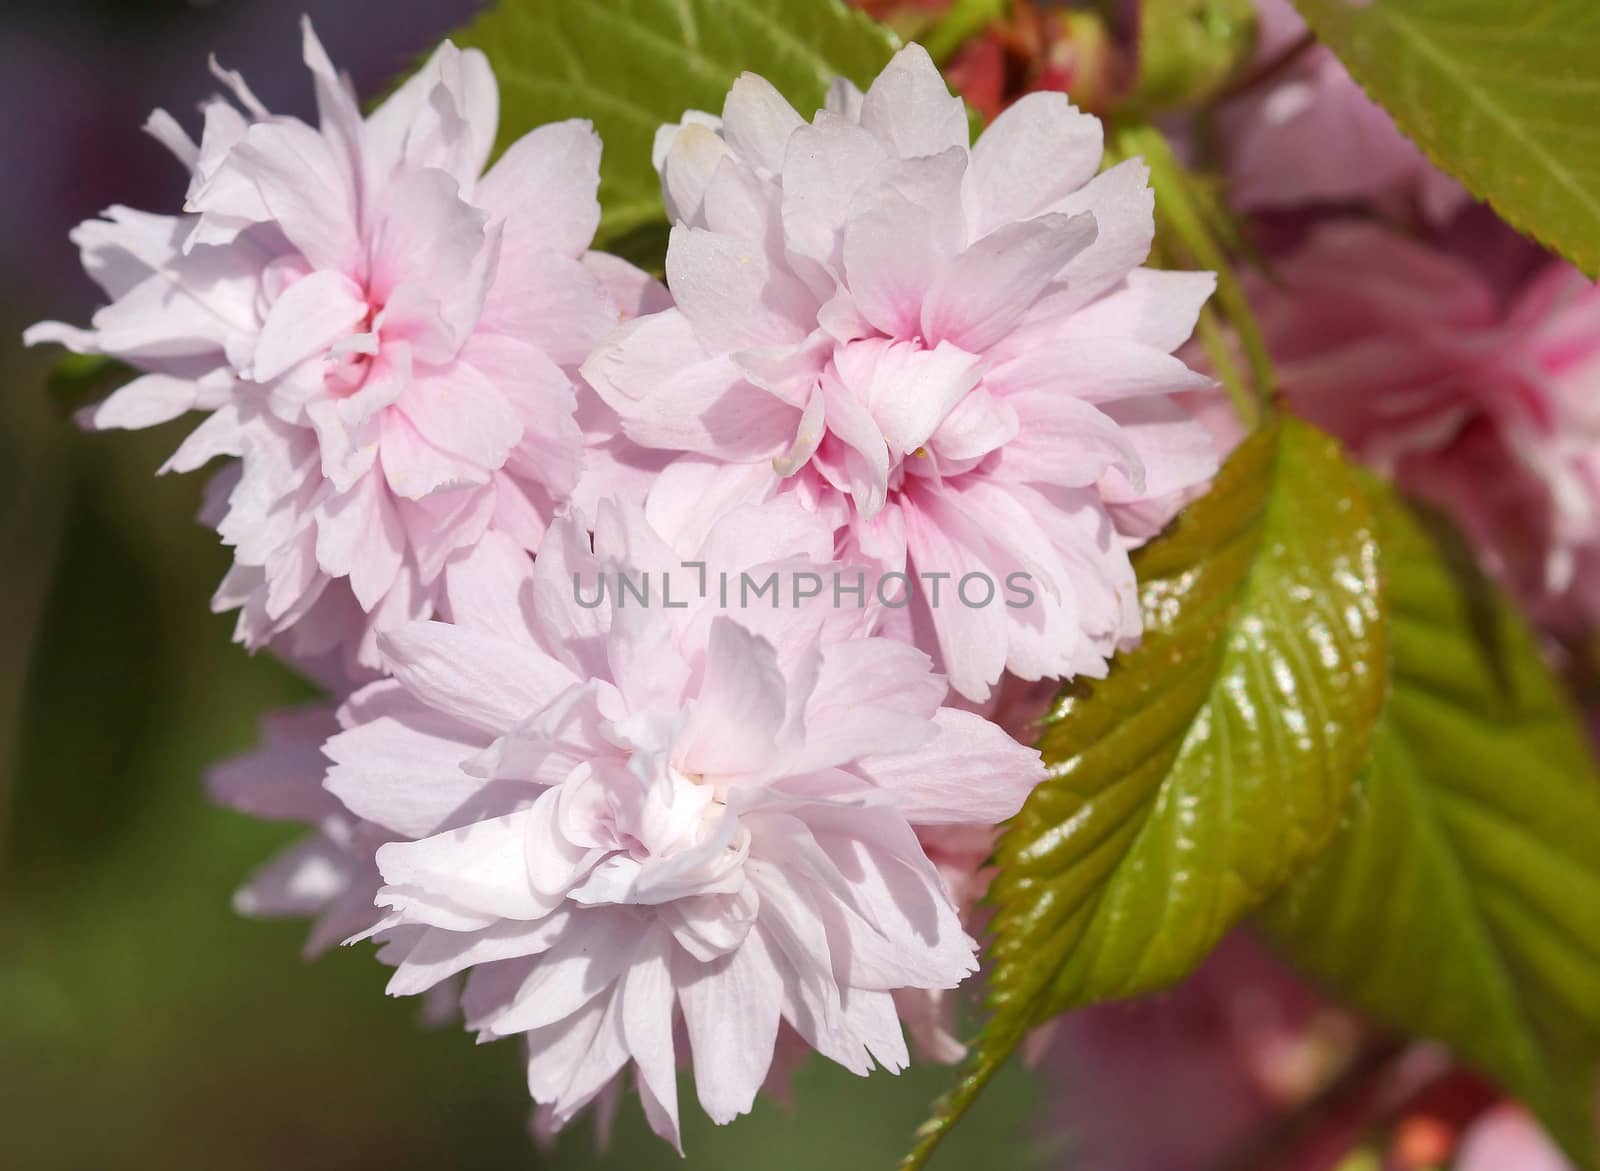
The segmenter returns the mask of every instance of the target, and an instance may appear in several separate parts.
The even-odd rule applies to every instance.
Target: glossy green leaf
[[[987,971],[992,1012],[961,1085],[940,1107],[905,1166],[918,1167],[1028,1030],[1053,1014],[1092,1002],[1133,996],[1176,983],[1198,965],[1234,924],[1289,880],[1332,838],[1364,757],[1385,688],[1386,628],[1372,515],[1355,476],[1330,438],[1295,420],[1286,419],[1242,444],[1208,493],[1137,557],[1147,632],[1139,648],[1118,658],[1106,680],[1070,684],[1049,720],[1039,746],[1052,769],[999,842]]]
[[[1392,695],[1379,721],[1366,780],[1334,845],[1261,914],[1269,936],[1301,969],[1393,1026],[1443,1040],[1527,1102],[1582,1167],[1596,1169],[1594,1073],[1600,1062],[1600,786],[1585,735],[1559,683],[1545,667],[1533,637],[1505,602],[1468,571],[1451,538],[1377,487],[1380,538],[1391,609]]]
[[[1294,0],[1313,29],[1340,56],[1352,74],[1430,156],[1515,226],[1567,256],[1592,276],[1600,271],[1600,120],[1594,115],[1600,95],[1600,5],[1593,0],[1377,0],[1362,5],[1346,0]]]
[[[596,244],[657,265],[666,249],[659,181],[650,158],[656,128],[679,119],[687,108],[720,112],[728,88],[747,69],[767,77],[804,115],[820,106],[831,79],[840,75],[868,84],[893,53],[896,41],[887,30],[836,0],[503,0],[454,39],[483,50],[493,64],[501,89],[500,147],[544,123],[574,117],[592,119],[605,144],[600,195],[604,214]]]

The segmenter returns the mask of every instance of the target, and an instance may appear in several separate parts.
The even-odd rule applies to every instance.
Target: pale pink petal
[[[1095,176],[1084,187],[1051,205],[1050,212],[1074,216],[1091,212],[1096,226],[1096,238],[1059,272],[1066,294],[1056,311],[1084,305],[1115,286],[1148,257],[1154,234],[1154,196],[1148,184],[1149,170],[1141,159],[1128,159]]]
[[[193,381],[160,374],[146,374],[123,386],[92,410],[88,417],[93,427],[98,430],[121,428],[136,429],[157,425],[177,417],[195,406],[197,387]]]
[[[448,40],[367,119],[366,133],[375,166],[375,178],[381,182],[385,172],[410,153],[426,166],[452,163],[471,176],[479,174],[487,162],[495,137],[498,118],[498,89],[486,56],[476,48],[462,51]],[[460,143],[441,143],[437,102],[448,110]]]
[[[768,171],[777,172],[782,169],[790,137],[806,123],[770,82],[752,73],[744,73],[732,86],[726,99],[722,115],[723,136],[731,148]]]
[[[501,638],[529,641],[530,607],[534,589],[533,560],[523,548],[500,533],[490,532],[460,557],[453,559],[447,570],[446,593],[451,614],[456,624],[477,628]]]
[[[623,259],[607,253],[590,251],[583,255],[582,263],[600,282],[614,306],[625,320],[662,311],[672,306],[671,296],[664,285],[642,269]]]
[[[842,232],[853,199],[888,159],[883,145],[870,133],[833,115],[819,115],[814,125],[797,131],[791,138],[783,169],[782,220],[788,248],[837,272],[841,266]]]
[[[1114,337],[1091,339],[1074,339],[1027,348],[1015,357],[1000,362],[986,375],[985,384],[1009,401],[1027,396],[1068,396],[1097,405],[1144,396],[1180,394],[1208,389],[1214,382],[1160,349]]]
[[[890,453],[882,431],[864,403],[847,389],[835,374],[823,378],[824,412],[828,427],[828,436],[814,458],[819,462],[842,462],[845,478],[844,486],[851,492],[856,508],[864,518],[870,519],[883,509],[887,499]]]
[[[534,253],[546,251],[577,259],[586,253],[599,222],[600,208],[597,196],[601,142],[590,123],[576,119],[539,127],[512,144],[477,185],[472,203],[506,223],[503,247],[506,263],[516,263]]]
[[[385,491],[381,475],[371,472],[361,477],[350,491],[330,499],[317,513],[317,561],[324,571],[336,577],[349,577],[352,590],[363,609],[371,610],[391,586],[404,558],[405,536],[398,516]]]
[[[760,773],[773,758],[786,710],[786,689],[772,646],[729,619],[720,616],[713,621],[706,651],[705,675],[688,723],[679,744],[684,766],[706,776]]]
[[[406,838],[425,837],[472,814],[474,798],[485,790],[483,779],[467,775],[461,767],[487,744],[487,736],[423,704],[389,679],[362,688],[339,711],[345,730],[329,737],[323,749],[332,766],[327,771],[326,788],[354,814]]]
[[[970,713],[943,708],[934,717],[939,733],[916,750],[867,759],[861,766],[863,773],[894,795],[897,807],[913,824],[999,823],[1015,814],[1034,787],[1045,778],[1045,769],[1037,751],[1019,744],[996,725]]]
[[[978,210],[974,235],[981,236],[1006,223],[1039,215],[1089,182],[1100,168],[1104,137],[1099,120],[1074,108],[1064,93],[1038,92],[1026,94],[1006,109],[986,128],[972,149],[969,189]]]
[[[935,155],[953,146],[966,148],[970,135],[964,102],[950,93],[949,87],[927,53],[919,44],[913,43],[901,50],[867,90],[861,110],[860,123],[900,157]]]
[[[505,920],[480,932],[464,933],[428,928],[407,951],[386,988],[390,996],[413,995],[423,992],[454,975],[478,965],[541,954],[549,949],[570,924],[570,914],[560,913],[535,921]]]
[[[651,484],[645,512],[651,526],[677,548],[699,549],[718,520],[740,507],[767,500],[776,489],[779,478],[769,463],[728,464],[685,454],[664,468]]]
[[[932,214],[926,209],[904,198],[883,201],[869,213],[852,218],[844,228],[842,259],[854,306],[866,320],[889,337],[913,335],[919,331],[923,301],[939,273]]]
[[[636,944],[625,919],[602,924],[613,928],[611,932],[570,930],[545,953],[504,1010],[479,1022],[469,1022],[470,1027],[481,1027],[503,1037],[550,1025],[577,1012],[611,990],[618,977],[626,971]]]
[[[1007,658],[1007,639],[1004,632],[1004,608],[992,606],[970,609],[951,596],[959,579],[984,562],[973,556],[973,550],[944,529],[941,519],[910,503],[904,506],[908,560],[918,574],[944,574],[946,583],[941,601],[930,600],[930,613],[944,665],[953,689],[974,699],[982,699],[1000,675]]]
[[[621,1025],[624,1042],[639,1071],[639,1079],[660,1112],[661,1121],[651,1120],[656,1131],[682,1153],[678,1132],[677,1072],[674,1048],[674,1021],[676,1014],[676,994],[671,969],[672,941],[665,929],[657,928],[641,941],[618,992],[621,1003]]]
[[[769,457],[792,442],[801,413],[778,398],[748,383],[737,365],[726,356],[713,356],[704,350],[687,318],[677,309],[625,323],[583,366],[583,376],[605,401],[622,415],[628,436],[641,444],[678,450],[714,452],[725,457],[743,452],[750,458]]]
[[[325,354],[334,341],[350,332],[366,315],[367,305],[359,287],[342,273],[323,270],[295,282],[274,304],[264,323],[257,343],[251,373],[257,381],[268,382],[308,358]]]
[[[534,346],[518,339],[488,334],[473,335],[461,352],[457,368],[469,367],[488,381],[509,403],[518,421],[519,438],[505,455],[504,466],[518,476],[541,484],[558,497],[570,496],[578,481],[584,461],[584,438],[576,417],[577,395],[572,379]]]
[[[416,501],[441,491],[483,485],[489,481],[489,474],[481,465],[438,449],[428,442],[402,412],[388,410],[382,414],[380,439],[382,468],[390,490],[403,500]]]
[[[535,897],[526,880],[526,852],[530,811],[524,810],[409,842],[388,843],[377,850],[377,862],[386,882],[395,887],[424,889],[435,892],[433,896],[464,912],[511,919],[535,920],[548,912],[542,901]]]
[[[523,438],[523,420],[497,384],[470,362],[460,361],[443,370],[431,369],[419,371],[396,404],[424,439],[437,448],[487,469],[500,467]]]
[[[932,345],[945,340],[976,354],[998,341],[1021,321],[1036,297],[1074,259],[1096,242],[1096,216],[1050,214],[1030,221],[1005,225],[974,244],[949,264],[932,287],[922,309],[922,335]]]
[[[1138,448],[1119,426],[1117,420],[1090,402],[1061,393],[1057,388],[1042,388],[1009,394],[1005,400],[1016,412],[1020,423],[1019,434],[1000,454],[1000,474],[1007,479],[1053,483],[1076,487],[1091,486],[1115,466],[1142,484],[1144,471]],[[1209,445],[1209,440],[1202,431],[1198,440]]]
[[[1105,409],[1137,453],[1141,474],[1115,489],[1103,492],[1107,501],[1120,503],[1139,498],[1161,497],[1204,483],[1216,474],[1219,464],[1218,452],[1209,432],[1195,425],[1194,417],[1182,406],[1167,399],[1143,398],[1108,404]]]
[[[916,349],[906,344],[875,346],[866,342],[846,349],[837,359],[839,376],[844,385],[866,404],[885,441],[896,455],[912,455],[941,427],[950,413],[979,382],[981,359],[949,342],[939,342],[934,349]]]
[[[384,187],[378,212],[371,228],[369,294],[380,306],[391,301],[399,287],[410,282],[428,286],[427,296],[436,303],[451,284],[468,278],[485,246],[486,215],[463,199],[456,182],[442,171],[430,169],[404,170]]]
[[[247,752],[215,764],[206,774],[207,793],[215,803],[266,819],[315,822],[337,810],[337,804],[320,784],[328,763],[321,751],[322,743],[338,729],[332,707],[320,704],[274,712],[263,718],[259,745]]]
[[[726,1123],[749,1111],[770,1066],[777,1038],[783,983],[762,935],[753,931],[735,952],[709,965],[677,964],[678,993],[693,1058],[697,1093],[701,1106],[715,1122]]]
[[[538,347],[552,362],[564,367],[577,367],[618,323],[619,314],[598,278],[579,260],[545,251],[527,256],[511,256],[498,270],[477,327],[480,332],[517,337]]]
[[[1202,307],[1215,291],[1216,279],[1213,273],[1136,269],[1130,272],[1122,285],[1068,317],[1062,325],[1050,330],[1054,337],[1128,339],[1170,353],[1189,341]]]
[[[433,707],[490,732],[503,731],[515,726],[576,682],[570,672],[528,644],[498,638],[465,628],[438,623],[415,623],[381,638],[385,667],[413,693]]]
[[[713,354],[801,341],[808,331],[805,322],[808,315],[814,316],[816,305],[807,288],[791,275],[773,271],[765,255],[748,243],[682,225],[674,227],[667,260],[667,281],[680,311],[693,326],[697,339]]]
[[[662,133],[668,136],[666,149],[656,164],[662,175],[664,199],[669,219],[675,223],[701,223],[705,193],[722,160],[730,154],[730,149],[717,128],[702,121],[691,121],[687,119],[681,126],[662,128]]]
[[[300,123],[285,121],[253,124],[226,166],[248,175],[263,208],[300,252],[317,267],[342,272],[357,271],[360,259],[360,239],[356,223],[354,180],[345,161],[336,156],[327,140]],[[205,211],[205,199],[195,201]]]

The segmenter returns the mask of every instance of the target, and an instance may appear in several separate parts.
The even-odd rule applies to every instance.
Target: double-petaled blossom
[[[1171,397],[1208,384],[1170,354],[1189,336],[1212,276],[1142,269],[1154,231],[1146,168],[1130,160],[1101,173],[1102,126],[1058,94],[1031,94],[1006,111],[970,148],[967,116],[921,48],[908,46],[864,94],[843,82],[809,124],[762,78],[747,74],[732,87],[720,119],[697,113],[658,135],[657,159],[674,224],[665,269],[677,307],[627,323],[583,368],[637,443],[681,453],[650,488],[650,521],[673,543],[693,545],[709,519],[740,503],[790,494],[833,526],[839,557],[912,576],[919,586],[898,618],[965,696],[982,700],[1005,669],[1027,680],[1103,673],[1108,655],[1139,636],[1140,618],[1118,510],[1177,495],[1211,476],[1217,460],[1207,435]],[[1033,604],[976,606],[956,598],[954,585],[973,573],[993,583],[1031,579]]]
[[[536,562],[507,556],[495,584],[474,601],[475,626],[416,623],[379,639],[392,677],[358,692],[343,708],[327,784],[356,817],[398,838],[376,852],[388,915],[377,930],[397,993],[415,993],[466,970],[462,1010],[482,1037],[524,1036],[531,1092],[551,1126],[561,1126],[632,1067],[648,1118],[659,1134],[677,1142],[677,1037],[686,1037],[701,1106],[720,1123],[748,1110],[771,1065],[780,1029],[857,1073],[907,1062],[893,995],[899,990],[952,988],[976,968],[974,946],[912,827],[1009,817],[1043,773],[1039,757],[978,716],[941,706],[946,687],[917,649],[870,635],[864,609],[803,604],[741,606],[736,586],[722,598],[722,569],[780,581],[825,568],[833,532],[789,500],[729,512],[688,567],[633,513],[603,509],[593,543],[576,522],[558,521]]]
[[[234,905],[241,914],[265,918],[306,918],[315,921],[304,950],[314,956],[371,927],[381,915],[373,903],[380,884],[373,853],[391,836],[351,816],[322,785],[327,766],[321,746],[340,729],[333,706],[319,703],[269,714],[262,722],[260,741],[253,749],[213,766],[206,783],[214,802],[253,817],[304,825],[309,832],[255,872],[235,896]]]
[[[546,125],[518,141],[484,174],[497,124],[498,91],[484,56],[445,43],[419,72],[366,119],[307,24],[304,55],[315,83],[319,124],[269,114],[237,75],[216,71],[234,99],[210,101],[198,145],[160,110],[147,128],[193,172],[182,216],[163,216],[116,207],[76,231],[86,267],[111,299],[86,330],[45,322],[27,336],[122,360],[143,373],[86,416],[95,428],[145,427],[196,409],[209,414],[165,466],[189,471],[220,455],[242,457],[223,473],[208,511],[236,559],[214,602],[241,611],[237,636],[251,648],[287,636],[287,650],[309,658],[341,645],[368,668],[376,664],[375,630],[449,609],[451,579],[464,552],[490,530],[535,550],[553,513],[577,488],[584,458],[573,372],[595,342],[652,295],[646,277],[617,260],[587,252],[598,220],[598,137],[584,121]]]
[[[1546,627],[1557,634],[1600,618],[1600,384],[1600,289],[1574,269],[1555,261],[1507,297],[1464,260],[1364,222],[1347,221],[1322,225],[1297,251],[1276,263],[1277,279],[1254,279],[1250,288],[1285,391],[1297,410],[1345,440],[1360,456],[1451,514],[1471,538],[1483,562]]]
[[[1309,30],[1289,0],[1256,0],[1259,25],[1254,60],[1246,72],[1259,78],[1217,109],[1217,131],[1226,167],[1229,201],[1241,211],[1255,212],[1363,202],[1387,214],[1442,224],[1472,201],[1458,182],[1433,166],[1418,147],[1400,132],[1392,117],[1363,91],[1329,47],[1313,42]]]

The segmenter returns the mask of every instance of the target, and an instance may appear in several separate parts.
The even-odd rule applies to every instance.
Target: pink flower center
[[[381,347],[381,320],[384,306],[369,298],[367,313],[355,331],[348,337],[337,343],[330,351],[325,376],[325,383],[331,392],[342,397],[352,396],[364,387]]]

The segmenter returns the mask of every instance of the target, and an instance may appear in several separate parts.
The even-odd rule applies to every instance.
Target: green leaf
[[[1600,272],[1600,120],[1594,116],[1600,93],[1600,5],[1591,0],[1377,0],[1364,5],[1345,0],[1294,0],[1314,31],[1337,53],[1353,75],[1437,164],[1457,177],[1478,197],[1486,199],[1507,221],[1566,256],[1592,276]]]
[[[493,65],[501,88],[500,149],[543,123],[576,117],[591,119],[605,143],[600,193],[603,215],[596,246],[609,247],[631,239],[630,259],[658,264],[664,252],[665,233],[649,231],[664,215],[651,149],[657,127],[680,119],[687,108],[719,113],[729,87],[747,69],[765,76],[805,115],[820,107],[831,79],[843,75],[864,86],[879,72],[897,46],[890,32],[838,0],[504,0],[456,37],[457,43],[482,49]]]
[[[1461,566],[1470,564],[1446,534],[1380,486],[1373,488],[1391,610],[1392,694],[1375,732],[1372,762],[1346,824],[1325,855],[1263,911],[1261,921],[1280,950],[1307,973],[1390,1025],[1443,1040],[1528,1103],[1579,1166],[1600,1167],[1595,1137],[1594,1072],[1600,1061],[1600,786],[1585,735],[1559,683],[1544,665],[1534,638],[1506,602]]]
[[[1052,775],[1036,789],[997,846],[988,973],[992,1011],[961,1084],[940,1107],[905,1166],[917,1168],[1029,1029],[1055,1013],[1092,1002],[1137,995],[1175,983],[1197,966],[1234,924],[1288,881],[1333,837],[1366,751],[1385,688],[1386,628],[1372,518],[1355,475],[1329,437],[1287,418],[1248,439],[1233,455],[1209,493],[1136,557],[1146,629],[1142,645],[1117,660],[1104,682],[1077,681],[1064,691],[1039,743]]]

